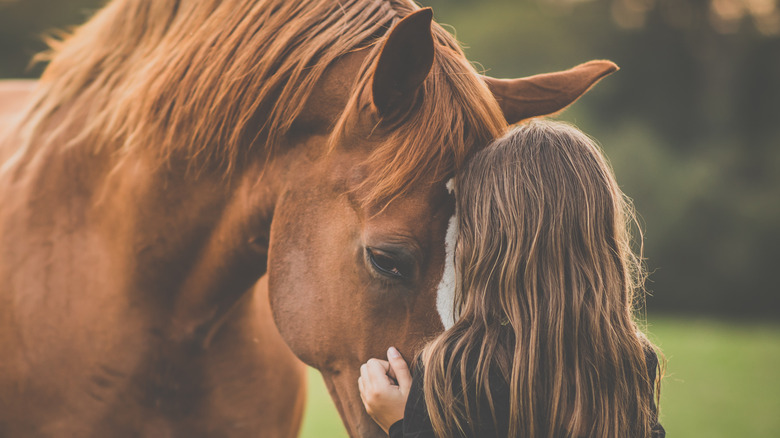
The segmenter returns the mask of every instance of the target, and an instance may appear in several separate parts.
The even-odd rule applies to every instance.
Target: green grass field
[[[700,438],[736,437],[767,438],[780,438],[780,324],[762,323],[728,322],[705,319],[674,317],[653,318],[648,327],[651,339],[661,347],[667,359],[666,373],[662,385],[661,420],[669,437]],[[301,438],[346,438],[347,434],[330,399],[319,374],[311,369],[309,398]]]

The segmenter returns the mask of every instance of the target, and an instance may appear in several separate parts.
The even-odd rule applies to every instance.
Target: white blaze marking
[[[456,317],[454,310],[456,279],[454,260],[454,253],[457,236],[457,208],[455,213],[449,220],[445,240],[445,258],[443,274],[437,289],[437,310],[439,314],[445,330],[450,328],[454,324]],[[450,179],[446,186],[449,192],[453,194],[455,182],[454,179]]]

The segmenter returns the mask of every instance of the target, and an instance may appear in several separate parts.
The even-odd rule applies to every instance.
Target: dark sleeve
[[[646,351],[646,365],[647,365],[649,381],[654,385],[656,378],[656,374],[658,366],[658,358],[654,351],[650,347]],[[657,415],[657,408],[655,404],[655,396],[654,389],[651,398],[651,407],[654,413],[653,422],[651,428],[652,438],[665,438],[665,430],[658,420]]]
[[[403,419],[399,420],[392,425],[390,427],[388,432],[389,436],[389,438],[403,438]]]
[[[423,368],[419,365],[414,367],[412,382],[404,413],[404,418],[391,426],[389,430],[389,436],[392,438],[435,438],[425,402],[423,390]]]

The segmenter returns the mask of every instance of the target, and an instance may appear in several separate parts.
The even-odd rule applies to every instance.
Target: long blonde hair
[[[434,430],[439,437],[475,435],[477,425],[497,421],[490,388],[508,384],[509,402],[508,437],[595,437],[604,438],[649,437],[655,418],[654,383],[649,376],[648,363],[655,368],[656,361],[645,362],[653,347],[639,329],[634,316],[635,301],[642,299],[644,275],[640,256],[632,250],[631,224],[636,222],[631,205],[620,189],[599,148],[590,138],[569,125],[547,121],[534,121],[518,128],[477,154],[460,177],[457,186],[459,233],[455,258],[459,276],[457,308],[461,318],[451,328],[428,345],[423,353],[425,398]],[[478,401],[488,400],[487,411]]]

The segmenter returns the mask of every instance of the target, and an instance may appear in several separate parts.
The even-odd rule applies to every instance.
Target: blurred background
[[[434,8],[435,19],[456,34],[478,69],[496,77],[517,77],[565,69],[587,60],[604,58],[615,61],[621,68],[557,118],[571,122],[598,139],[612,163],[621,187],[633,200],[642,219],[649,279],[646,317],[651,338],[663,349],[668,361],[662,392],[661,419],[671,437],[780,437],[780,287],[777,279],[780,245],[780,0],[426,0],[419,3]],[[43,37],[85,21],[105,0],[0,0],[0,78],[37,77],[45,66],[29,64],[32,57],[44,48]],[[346,437],[318,375],[312,370],[310,402],[303,437]]]

